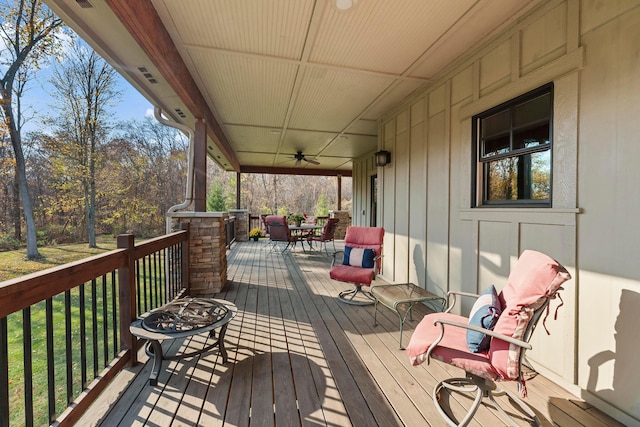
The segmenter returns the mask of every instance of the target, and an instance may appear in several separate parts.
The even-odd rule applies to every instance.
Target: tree
[[[82,43],[72,42],[67,56],[63,64],[55,69],[51,80],[60,108],[61,115],[57,118],[58,130],[58,139],[65,142],[60,148],[69,160],[74,163],[76,174],[81,183],[89,247],[96,247],[95,227],[96,203],[96,170],[99,160],[99,145],[105,141],[108,131],[109,107],[114,106],[122,94],[116,87],[116,71],[95,52]]]
[[[57,17],[39,0],[4,0],[0,5],[0,37],[3,45],[0,56],[2,71],[0,79],[0,106],[4,127],[10,138],[15,159],[15,173],[21,199],[26,228],[27,258],[32,259],[40,257],[37,246],[36,230],[33,209],[28,189],[24,154],[22,149],[20,108],[19,103],[20,96],[14,97],[20,77],[24,79],[31,75],[28,71],[38,69],[42,60],[54,54],[59,46],[56,31],[62,24],[62,20]]]
[[[206,200],[206,207],[207,211],[212,212],[223,212],[227,210],[226,204],[226,200],[223,187],[219,182],[214,182],[212,184]]]
[[[329,208],[327,196],[325,192],[322,192],[318,198],[314,214],[316,216],[328,216],[329,212]]]
[[[98,222],[105,232],[116,233],[132,232],[136,235],[154,237],[163,233],[165,229],[164,219],[169,208],[183,201],[185,197],[188,139],[184,134],[175,129],[159,123],[150,116],[142,120],[135,120],[119,123],[116,137],[109,141],[105,149],[104,167],[99,171],[97,180],[100,184],[99,194],[103,195],[99,200],[97,215]]]

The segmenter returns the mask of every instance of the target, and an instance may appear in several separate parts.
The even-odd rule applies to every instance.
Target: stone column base
[[[191,296],[207,296],[222,291],[226,283],[227,277],[227,265],[225,233],[224,224],[228,214],[224,213],[200,212],[174,212],[169,215],[173,229],[179,228],[180,223],[189,223],[190,243],[190,253],[189,280]]]

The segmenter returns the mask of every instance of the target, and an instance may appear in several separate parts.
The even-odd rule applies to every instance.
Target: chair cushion
[[[518,339],[523,339],[527,327],[533,316],[534,310],[543,304],[546,297],[552,294],[567,280],[572,278],[566,269],[555,260],[544,254],[530,250],[525,250],[518,260],[508,279],[508,283],[499,296],[503,307],[502,312],[495,326],[493,331]],[[502,377],[506,379],[516,379],[519,375],[519,361],[521,348],[517,346],[498,339],[492,339],[490,345],[489,354],[492,364]]]
[[[374,273],[373,269],[368,269],[346,265],[339,264],[332,267],[330,271],[330,277],[335,280],[365,285],[370,285],[374,277]]]
[[[345,246],[344,250],[343,265],[348,265],[356,267],[367,268],[373,268],[374,266],[375,251],[372,249],[360,248],[356,248]]]
[[[493,368],[486,353],[473,353],[469,351],[466,341],[466,329],[452,326],[445,325],[445,333],[443,338],[430,354],[433,358],[460,368],[466,371],[491,380],[498,379],[498,374]],[[468,318],[450,313],[433,313],[425,316],[416,328],[406,349],[412,365],[416,366],[426,361],[426,354],[430,345],[437,339],[441,331],[440,325],[434,325],[435,319],[443,319],[463,323],[467,322]]]
[[[492,330],[497,322],[501,312],[499,299],[494,285],[492,285],[484,291],[476,301],[473,306],[469,315],[468,324],[486,329]],[[481,332],[470,330],[466,330],[466,336],[467,344],[470,351],[474,353],[483,352],[489,348],[491,337]]]
[[[503,290],[501,295],[503,307],[516,308],[530,306],[539,302],[554,292],[567,280],[572,278],[565,268],[556,261],[543,253],[531,250],[525,250],[521,255],[509,276],[507,285]]]
[[[382,245],[384,234],[384,228],[380,227],[370,227],[348,226],[345,237],[345,244],[354,247],[370,247],[374,248],[379,247]]]
[[[346,232],[345,238],[344,240],[345,246],[361,248],[367,248],[375,250],[375,256],[382,256],[382,247],[385,230],[381,227],[372,227],[348,226]],[[381,263],[378,263],[376,273],[380,273],[381,269]]]

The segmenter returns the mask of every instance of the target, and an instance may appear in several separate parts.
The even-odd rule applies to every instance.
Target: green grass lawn
[[[98,248],[89,248],[87,243],[70,244],[39,248],[39,251],[43,258],[35,261],[30,261],[26,259],[26,249],[13,251],[0,252],[0,282],[52,267],[81,259],[112,250],[117,248],[116,238],[109,236],[99,236],[97,239]]]

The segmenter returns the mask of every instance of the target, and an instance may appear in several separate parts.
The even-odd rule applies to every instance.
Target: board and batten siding
[[[432,83],[380,119],[378,148],[392,152],[391,164],[377,169],[369,156],[354,162],[354,202],[359,199],[364,210],[371,192],[356,194],[376,172],[379,180],[378,223],[386,228],[382,277],[393,282],[411,281],[442,296],[449,290],[481,292],[493,283],[501,290],[520,253],[527,248],[545,252],[566,266],[574,278],[565,285],[557,320],[547,319],[548,336],[542,325],[532,339],[533,349],[528,354],[542,373],[564,387],[628,425],[640,425],[640,371],[636,363],[640,345],[637,335],[640,299],[640,227],[637,220],[640,210],[640,61],[640,1],[567,0],[546,2],[521,20],[451,64],[442,74],[433,76]],[[472,208],[472,145],[471,124],[472,116],[550,82],[554,84],[552,208]],[[472,303],[467,302],[458,310],[466,315]]]

